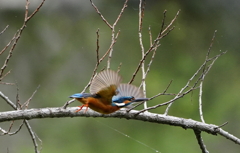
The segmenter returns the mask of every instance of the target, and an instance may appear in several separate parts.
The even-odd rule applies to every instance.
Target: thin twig
[[[156,106],[149,107],[146,109],[141,110],[135,115],[137,115],[146,111],[147,110],[155,109],[162,106],[171,104],[172,103],[178,99],[183,97],[187,94],[196,89],[197,88],[192,88],[190,89],[185,92],[181,94],[177,94],[174,98],[166,102],[160,104],[154,105]],[[165,114],[163,115],[168,115],[166,114]]]
[[[7,49],[10,45],[16,38],[17,35],[19,31],[19,29],[14,35],[12,38],[5,47],[1,50],[0,55],[6,50],[7,50]]]
[[[223,127],[224,126],[228,124],[228,122],[226,122],[222,124],[215,128],[215,130],[216,130]]]
[[[35,153],[40,153],[40,152],[42,148],[42,140],[37,136],[35,132],[34,133],[28,121],[26,120],[24,120],[24,122],[29,132],[32,139],[34,145]],[[37,138],[40,142],[41,143],[40,148],[39,150],[38,148],[39,146],[37,142]]]
[[[40,4],[29,17],[28,14],[28,8],[30,3],[29,0],[25,0],[27,1],[25,15],[25,23],[26,25],[28,21],[33,18],[34,14],[35,16],[36,14],[40,9],[43,5],[45,1],[46,0],[42,0],[42,2]]]
[[[164,10],[163,15],[163,17],[161,27],[160,33],[162,33],[162,32],[164,28],[166,17],[167,10]]]
[[[163,92],[156,95],[150,98],[149,97],[147,101],[151,100],[162,95],[175,95],[177,94],[167,93],[166,92],[170,86],[172,82],[172,79],[166,88]],[[128,112],[139,106],[143,104],[145,102],[142,102],[138,104],[127,110],[127,112]],[[146,108],[142,110],[138,113],[141,113],[145,111],[145,110],[149,108]]]
[[[4,70],[5,70],[11,57],[12,57],[13,51],[15,48],[22,34],[22,33],[26,27],[28,21],[30,21],[33,17],[40,9],[45,1],[46,0],[42,0],[42,1],[40,4],[30,16],[28,16],[29,6],[30,3],[29,0],[26,0],[25,11],[25,15],[23,24],[21,28],[17,31],[12,39],[9,43],[1,52],[1,53],[7,49],[10,44],[12,44],[12,45],[9,51],[8,56],[7,56],[3,65],[0,72],[0,78],[2,78]],[[35,150],[35,153],[39,153],[38,146],[36,139],[36,137],[28,121],[24,120],[24,124],[26,125],[31,137],[32,138]],[[16,105],[6,96],[0,91],[0,97],[2,97],[13,109],[17,110],[17,105],[21,105],[18,101],[19,99],[17,94],[17,101]],[[21,125],[17,131],[21,129],[22,125]],[[39,141],[41,142],[40,138]]]
[[[9,73],[10,75],[11,70],[10,70],[4,74],[0,79],[1,82]]]
[[[0,135],[14,135],[18,133],[21,129],[24,124],[24,122],[22,122],[18,128],[18,129],[13,132],[10,132],[11,128],[12,128],[14,121],[12,121],[9,127],[8,131],[4,130],[5,129],[0,128],[0,131],[2,131],[2,134]]]
[[[68,105],[74,102],[75,100],[76,99],[72,99],[68,101],[61,107],[64,109],[66,109]]]
[[[108,55],[112,48],[114,44],[115,44],[120,32],[121,31],[119,31],[116,36],[114,40],[111,44],[109,48],[105,53],[98,61],[96,64],[91,77],[88,83],[84,88],[82,92],[82,93],[86,91],[86,89],[90,86],[92,81],[95,76],[99,65],[107,55]],[[65,109],[67,106],[68,105],[74,101],[70,101],[70,103],[68,102],[66,102],[63,106]],[[97,53],[98,55],[98,52]]]
[[[98,30],[96,32],[97,36],[97,40],[96,45],[97,43],[96,55],[97,59],[97,63],[99,63],[99,27]]]
[[[170,29],[170,28],[177,18],[181,10],[179,10],[175,16],[163,31],[162,29],[159,36],[160,38],[160,34],[161,35]],[[164,17],[166,14],[166,13],[164,10]],[[163,18],[165,19],[165,17]],[[163,25],[162,24],[162,26],[163,26]]]
[[[94,8],[96,11],[100,16],[105,23],[112,29],[112,25],[110,24],[109,23],[104,17],[101,13],[96,6],[92,1],[93,0],[90,0],[91,4]]]
[[[116,42],[116,40],[120,32],[120,29],[116,35],[115,37],[115,27],[119,21],[122,16],[122,15],[124,11],[127,7],[128,0],[125,0],[125,2],[117,18],[113,24],[111,30],[112,30],[111,34],[112,32],[112,39],[111,44],[109,50],[110,48],[107,64],[107,69],[110,69],[110,65],[113,51],[113,47]]]
[[[204,116],[203,118],[202,104],[202,93],[203,89],[202,91],[203,87],[203,82],[204,76],[200,83],[199,88],[200,86],[199,93],[199,110],[200,118],[203,123],[205,123]]]
[[[25,124],[28,130],[33,141],[34,146],[35,150],[35,153],[40,153],[40,151],[38,149],[38,145],[36,140],[36,136],[33,131],[30,125],[27,120],[24,120],[24,124]],[[0,91],[0,97],[1,97],[11,106],[16,110],[17,110],[17,106],[6,96]],[[40,142],[42,141],[38,138]],[[20,128],[19,130],[22,128],[18,127]]]
[[[199,87],[196,87],[198,83],[199,83],[202,78],[203,73],[202,75],[201,75],[190,89],[183,93],[182,92],[187,88],[188,88],[190,83],[196,76],[205,65],[207,63],[204,63],[210,60],[208,60],[204,62],[197,71],[189,80],[187,83],[180,91],[176,96],[176,97],[169,101],[155,106],[151,107],[153,108],[148,108],[150,109],[165,105],[171,104],[172,103],[176,100],[180,98],[194,90],[198,88]],[[220,54],[215,56],[216,57],[210,59],[213,60],[212,64],[209,65],[213,65],[213,64],[217,58],[226,53],[227,52],[224,52]],[[167,115],[168,109],[166,109],[165,114],[166,115]],[[205,72],[206,73],[207,73],[209,69]]]
[[[7,29],[9,26],[8,24],[0,33],[0,35],[4,33]]]
[[[201,136],[201,131],[196,129],[192,131],[194,131],[194,132],[199,145],[202,151],[202,153],[209,153],[209,152],[204,144],[203,140]]]
[[[19,88],[17,82],[16,85],[17,90],[16,99],[16,104],[15,104],[17,108],[17,109],[21,109],[22,106],[20,102],[19,95]]]
[[[111,58],[112,58],[113,47],[115,44],[120,33],[120,29],[116,35],[115,37],[115,29],[114,31],[115,27],[114,25],[112,32],[112,40],[109,48],[105,55],[109,54],[107,55],[109,55],[108,58],[107,65],[107,69],[110,69]]]
[[[174,80],[171,80],[168,85],[163,92],[156,95],[148,99],[151,100],[157,97],[162,95],[166,95],[166,93],[173,81]],[[168,95],[174,95],[176,94],[172,94],[168,93]]]
[[[142,80],[144,80],[145,82],[146,77],[150,70],[150,68],[154,59],[155,55],[156,55],[157,47],[158,47],[160,46],[156,46],[156,47],[153,51],[153,53],[150,61],[148,65],[147,64],[147,69],[144,76],[143,76]],[[139,88],[143,85],[143,81],[142,81],[139,87]]]
[[[142,30],[142,26],[144,14],[145,7],[146,3],[145,0],[140,0],[139,5],[139,32],[143,31]]]
[[[145,50],[143,45],[142,34],[142,26],[144,14],[145,6],[146,2],[145,4],[145,0],[141,1],[143,0],[140,0],[139,5],[139,30],[138,28],[139,41],[142,55],[142,59],[143,58],[145,54]],[[142,74],[142,79],[141,83],[144,95],[145,98],[146,96],[146,84],[145,77],[146,79],[145,64],[145,59],[144,59],[141,64]],[[144,108],[147,108],[147,104],[148,103],[144,102]]]
[[[124,4],[117,18],[113,24],[112,29],[114,29],[114,28],[117,24],[122,16],[122,15],[127,7],[128,0],[125,0]]]
[[[29,16],[28,15],[28,8],[30,3],[29,0],[26,0],[25,12],[25,16],[24,21],[22,26],[16,33],[12,39],[9,43],[10,46],[10,42],[11,44],[13,39],[14,41],[11,47],[8,55],[1,69],[0,74],[0,78],[2,77],[4,70],[5,70],[10,59],[12,57],[13,51],[15,48],[19,39],[20,39],[21,35],[23,31],[26,27],[27,22],[39,11],[43,4],[45,0],[42,0],[41,4],[40,4],[34,12]],[[5,51],[5,48],[7,48],[8,44],[2,51],[1,52]]]
[[[151,65],[155,56],[157,49],[159,46],[160,45],[156,46],[154,50],[150,61],[148,65],[147,64],[147,69],[144,76],[143,75],[142,81],[139,87],[140,89],[141,87],[143,84],[144,82],[145,84],[145,81],[146,77],[150,70]],[[151,29],[149,25],[149,33],[150,41],[150,45],[152,45],[152,38]]]
[[[29,104],[33,97],[36,93],[37,91],[40,87],[40,84],[33,93],[28,100],[24,103],[23,104],[21,108],[22,110],[24,106],[26,107],[23,109],[27,109]]]
[[[142,65],[142,64],[145,60],[148,54],[155,49],[155,47],[159,45],[159,41],[170,33],[174,28],[175,27],[171,27],[172,25],[176,20],[179,14],[180,10],[179,10],[175,16],[169,24],[164,30],[160,29],[160,31],[158,35],[153,42],[153,43],[145,53],[143,57],[142,55],[142,58],[139,63],[137,67],[132,76],[132,78],[129,82],[129,84],[131,84],[136,76],[136,74],[137,74],[139,70]]]
[[[5,95],[0,91],[0,97],[8,104],[14,109],[17,110],[17,108],[15,104]]]
[[[199,68],[188,81],[185,86],[181,89],[176,97],[178,100],[178,95],[182,95],[180,94],[189,87],[189,85],[192,81],[200,72],[200,70],[202,70],[209,61],[213,60],[213,61],[212,65],[214,63],[216,59],[227,52],[226,50],[225,52],[223,52],[220,54],[219,54],[214,57],[204,61],[204,62]],[[202,75],[197,79],[193,85],[190,90],[186,91],[189,92],[193,90],[196,89],[197,84],[199,83],[202,78],[203,72]],[[169,104],[167,108],[166,107],[165,115],[167,115],[168,111],[169,110],[171,106],[173,101],[170,103]],[[205,75],[207,72],[209,71],[205,71]]]
[[[205,66],[203,68],[203,73],[202,78],[200,82],[199,97],[199,110],[200,118],[203,123],[205,123],[204,116],[203,118],[202,103],[202,99],[203,87],[203,83],[206,75],[217,58],[214,60],[213,60],[214,62],[212,62],[212,63],[206,72],[205,68],[206,70],[206,63]],[[215,30],[212,38],[211,43],[209,47],[207,52],[205,61],[208,61],[210,52],[213,45],[213,44],[217,30]]]
[[[152,41],[152,37],[151,26],[149,26],[148,30],[150,43],[150,46],[152,46],[153,42]]]

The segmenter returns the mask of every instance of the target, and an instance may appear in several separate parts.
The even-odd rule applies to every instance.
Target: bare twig
[[[0,33],[0,35],[4,33],[9,26],[8,24]]]
[[[25,108],[23,109],[27,109],[29,104],[33,97],[36,93],[37,91],[40,87],[40,84],[33,93],[28,100],[24,103],[23,104],[21,107],[22,110],[24,106]]]
[[[171,93],[166,93],[166,92],[170,86],[172,82],[172,79],[166,88],[163,92],[156,95],[150,98],[148,98],[148,101],[153,99],[159,96],[164,95],[176,95]],[[128,112],[139,106],[143,104],[145,102],[142,102],[129,109],[126,111]],[[141,113],[145,111],[145,109],[149,109],[147,108],[144,109],[138,113]]]
[[[22,34],[27,25],[27,21],[28,23],[33,17],[40,9],[43,5],[45,1],[46,0],[42,0],[42,1],[40,4],[34,11],[31,15],[28,15],[29,11],[29,4],[30,4],[29,0],[26,0],[25,10],[25,14],[24,21],[22,26],[15,34],[12,39],[5,47],[0,53],[2,54],[8,47],[9,46],[12,44],[12,45],[9,51],[8,55],[5,60],[0,72],[0,79],[4,78],[2,76],[6,76],[6,74],[4,75],[4,71],[6,68],[11,57],[12,57],[13,51],[15,48]],[[24,123],[27,127],[33,141],[34,146],[35,150],[36,153],[39,153],[38,146],[35,135],[34,134],[33,129],[32,131],[30,124],[29,125],[28,121],[24,120]],[[21,105],[19,101],[18,94],[17,95],[17,103],[15,104],[6,96],[0,91],[0,97],[2,97],[12,108],[16,110],[18,108],[17,104],[18,105],[22,106]],[[20,125],[19,129],[12,134],[16,133],[21,129],[22,125]],[[11,126],[10,127],[11,129]]]
[[[167,10],[164,10],[163,15],[162,23],[160,32],[161,34],[164,28],[166,17]]]
[[[90,0],[91,4],[94,8],[96,11],[100,16],[105,23],[112,29],[112,25],[110,24],[109,23],[104,17],[101,13],[96,6],[92,1],[93,0]]]
[[[125,0],[125,2],[118,16],[112,26],[111,24],[110,24],[101,13],[97,7],[93,2],[94,1],[90,0],[91,4],[99,15],[100,15],[101,18],[107,25],[112,31],[112,40],[110,46],[108,50],[105,54],[102,59],[104,59],[107,54],[110,56],[108,56],[107,69],[111,68],[110,67],[110,63],[112,55],[113,49],[113,47],[116,42],[116,40],[120,32],[120,29],[116,35],[115,37],[115,27],[119,21],[124,11],[127,6],[127,4],[128,0]],[[97,64],[95,68],[96,68],[99,64]],[[99,63],[101,60],[100,58]],[[97,69],[93,70],[95,71]],[[89,83],[88,87],[90,85]],[[90,82],[91,84],[91,81]]]
[[[26,0],[26,7],[25,16],[25,20],[24,21],[26,25],[28,21],[33,18],[34,14],[35,16],[36,14],[40,9],[43,5],[45,1],[46,0],[42,0],[42,1],[38,7],[36,8],[32,14],[28,16],[28,8],[30,3],[29,0]]]
[[[29,123],[27,122],[29,121],[24,120],[24,123],[28,129],[29,132],[33,141],[33,142],[35,149],[35,153],[39,153],[40,151],[38,149],[38,145],[36,140],[36,136],[31,127]],[[0,91],[0,97],[1,97],[11,106],[16,110],[17,110],[17,106],[6,96]],[[22,125],[19,127],[19,130],[20,130]],[[40,142],[42,141],[38,138]],[[16,131],[17,133],[18,131],[18,130]]]
[[[158,35],[153,42],[153,43],[145,53],[143,57],[142,55],[142,58],[139,63],[136,69],[133,74],[132,78],[129,82],[129,84],[131,84],[136,76],[136,74],[137,74],[139,70],[142,65],[142,64],[145,60],[148,54],[155,49],[157,49],[154,47],[159,46],[159,41],[170,33],[174,28],[175,27],[171,27],[172,25],[176,20],[179,14],[180,11],[180,9],[172,20],[164,30],[160,29],[160,31]]]
[[[16,110],[17,108],[15,104],[5,95],[0,91],[0,96],[6,103],[7,101],[7,105],[8,103],[12,108]]]
[[[199,145],[202,151],[202,153],[209,153],[209,152],[204,144],[203,140],[201,136],[201,131],[196,129],[195,128],[194,132]]]
[[[4,130],[5,129],[0,128],[0,131],[2,131],[2,134],[0,135],[13,135],[18,133],[21,129],[24,124],[24,122],[22,122],[16,131],[12,132],[10,132],[13,125],[14,121],[12,121],[9,127],[8,131]]]
[[[40,152],[42,148],[42,143],[41,139],[37,136],[35,132],[34,133],[28,121],[26,120],[24,120],[24,122],[29,132],[32,139],[34,145],[35,153],[40,153]],[[39,146],[37,142],[37,140],[39,140],[41,145],[40,146],[40,150],[39,148],[38,150]]]
[[[163,31],[162,28],[160,34],[158,37],[160,38],[161,36],[162,35],[168,31],[170,29],[172,28],[170,28],[177,18],[181,10],[180,9],[172,20]],[[164,12],[164,18],[165,20],[166,13],[166,9]],[[163,24],[162,27],[164,26]]]
[[[125,0],[124,4],[117,18],[113,24],[112,29],[113,30],[115,26],[116,26],[119,21],[121,17],[124,12],[124,11],[127,7],[128,0]]]
[[[99,62],[97,62],[94,69],[91,77],[89,82],[88,83],[84,88],[82,92],[85,92],[86,90],[90,85],[92,81],[95,76],[99,65],[111,50],[116,41],[120,31],[119,31],[116,36],[114,40],[114,42],[112,42],[109,48],[106,52],[99,60]],[[65,106],[68,102],[63,105]]]
[[[97,45],[96,54],[97,59],[97,63],[99,63],[99,28],[96,32],[97,36],[97,43],[96,41]]]
[[[142,81],[139,87],[140,88],[143,84],[143,82],[145,82],[146,77],[150,70],[151,65],[154,59],[158,45],[153,51],[153,53],[150,61],[148,65],[147,64],[147,69],[144,76],[143,75]]]
[[[6,50],[7,50],[7,49],[10,45],[16,38],[17,35],[19,31],[19,29],[14,35],[13,37],[3,49],[1,50],[0,55]]]
[[[201,121],[205,123],[204,116],[203,118],[202,103],[202,98],[203,86],[203,82],[207,73],[205,69],[206,69],[206,63],[205,66],[203,68],[203,73],[202,78],[200,82],[199,97],[199,112]],[[210,52],[213,45],[214,40],[216,32],[218,31],[216,30],[215,30],[212,38],[211,43],[209,47],[208,52],[207,52],[205,61],[207,61],[209,57]],[[212,63],[209,67],[207,71],[209,71],[214,62],[212,62]],[[217,58],[214,60],[215,61]]]
[[[145,0],[140,0],[139,5],[139,30],[140,34],[142,30],[142,25],[143,21],[144,13],[146,3]]]
[[[173,81],[174,80],[171,80],[166,88],[163,92],[156,95],[148,99],[151,100],[157,97],[162,95],[166,95],[166,93]],[[176,94],[172,94],[168,93],[167,95],[174,95]]]
[[[17,89],[16,100],[16,104],[15,104],[17,109],[21,109],[22,106],[20,102],[19,95],[19,88],[17,82],[16,84]]]
[[[0,84],[2,80],[9,74],[10,74],[11,70],[10,70],[4,74],[0,79]]]
[[[215,130],[216,130],[223,127],[224,126],[228,124],[228,122],[226,122],[216,127]]]
[[[38,153],[39,153],[38,146],[35,135],[31,128],[30,123],[29,125],[28,121],[24,120],[24,124],[26,125],[31,136],[33,141],[33,143],[35,147],[35,152]],[[9,97],[6,97],[0,90],[0,96],[10,105],[15,109],[17,109],[17,107],[12,101],[7,98]],[[20,125],[19,129],[12,134],[16,133],[21,129],[22,125]]]
[[[190,92],[196,89],[197,87],[198,89],[197,85],[202,79],[203,75],[206,75],[207,74],[214,63],[218,58],[219,57],[227,52],[228,51],[226,51],[219,54],[212,58],[210,58],[204,61],[204,62],[199,68],[188,81],[186,85],[182,88],[174,99],[175,99],[173,102],[172,99],[170,103],[170,100],[169,103],[167,102],[169,104],[164,114],[167,115],[170,108],[172,104],[177,98],[178,99]],[[183,91],[187,89],[192,81],[200,72],[200,70],[202,70],[209,61],[213,61],[212,62],[207,69],[208,70],[203,71],[199,78],[195,81],[190,89],[183,93]],[[160,105],[161,107],[161,104]]]
[[[142,26],[144,14],[145,6],[146,2],[145,4],[145,0],[141,1],[143,0],[140,0],[139,5],[139,26],[138,30],[139,40],[142,56],[142,58],[143,58],[145,54],[145,50],[143,45],[142,36]],[[145,67],[145,59],[144,59],[141,64],[142,74],[142,79],[141,84],[143,89],[144,97],[146,97],[146,84],[145,80],[146,76]],[[148,103],[144,102],[144,108],[147,108],[147,104]]]
[[[125,2],[117,18],[113,24],[111,29],[112,31],[112,39],[111,44],[109,50],[110,48],[110,50],[107,63],[107,69],[110,69],[110,64],[112,56],[113,48],[113,46],[116,42],[116,40],[120,32],[120,29],[116,35],[115,37],[115,27],[119,21],[124,11],[127,7],[128,0],[125,0]]]
[[[68,105],[74,102],[75,100],[76,99],[72,99],[68,101],[61,107],[64,109],[66,109]]]
[[[39,11],[43,4],[45,0],[42,0],[41,4],[40,4],[34,12],[29,16],[28,15],[28,8],[30,3],[29,0],[26,0],[26,5],[25,16],[24,21],[22,26],[16,33],[12,39],[9,43],[9,45],[13,42],[12,46],[11,47],[8,55],[1,69],[0,74],[0,78],[2,78],[3,73],[6,68],[9,61],[12,56],[13,52],[13,49],[14,51],[16,44],[17,46],[17,43],[20,38],[23,31],[26,27],[27,22]],[[8,44],[1,52],[1,53],[5,51],[8,46]]]
[[[105,55],[109,54],[107,64],[107,69],[111,68],[110,67],[110,64],[113,50],[113,46],[114,46],[120,33],[120,29],[116,35],[115,37],[115,27],[114,25],[112,32],[112,40],[109,48]]]
[[[153,42],[152,41],[152,37],[151,26],[150,25],[148,29],[149,37],[150,42],[149,40],[150,43],[150,46],[152,46]]]

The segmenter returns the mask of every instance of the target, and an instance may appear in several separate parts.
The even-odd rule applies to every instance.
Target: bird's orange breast
[[[89,97],[87,100],[88,107],[92,108],[91,109],[104,114],[109,114],[116,111],[120,109],[121,108],[116,107],[118,106],[107,105],[101,102],[100,99],[92,98],[94,97]]]

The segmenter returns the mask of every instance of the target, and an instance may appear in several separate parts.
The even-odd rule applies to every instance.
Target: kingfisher
[[[99,73],[94,77],[90,86],[90,93],[79,93],[71,95],[70,98],[74,98],[84,104],[81,106],[79,106],[79,108],[76,112],[80,111],[83,107],[87,107],[85,111],[87,111],[88,107],[95,111],[96,111],[103,114],[109,114],[114,112],[124,107],[129,107],[135,102],[147,101],[149,99],[147,98],[143,98],[144,96],[142,90],[135,86],[130,84],[121,84],[122,78],[117,72],[110,70],[104,70]]]

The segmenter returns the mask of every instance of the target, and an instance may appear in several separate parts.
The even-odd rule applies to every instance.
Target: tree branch
[[[24,120],[36,119],[49,118],[72,117],[93,117],[116,118],[123,118],[143,121],[155,123],[172,125],[173,126],[177,126],[181,127],[185,129],[190,129],[197,130],[209,133],[215,135],[219,134],[228,139],[240,145],[240,139],[232,135],[220,128],[216,125],[203,123],[195,120],[171,116],[167,116],[159,114],[146,112],[138,115],[139,111],[133,110],[128,113],[127,114],[125,110],[121,110],[111,114],[106,115],[95,112],[90,109],[85,113],[85,111],[83,107],[83,111],[75,112],[78,108],[79,107],[69,107],[65,109],[57,107],[55,108],[45,108],[33,109],[21,110],[2,112],[0,114],[0,122],[10,121],[15,120],[19,120],[26,119]]]

